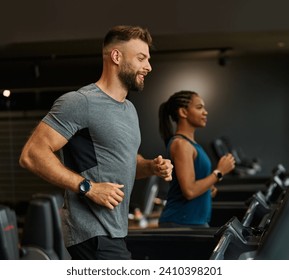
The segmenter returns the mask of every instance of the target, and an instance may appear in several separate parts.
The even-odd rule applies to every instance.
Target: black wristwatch
[[[213,172],[216,177],[217,177],[218,181],[221,181],[223,178],[223,174],[218,170],[214,170]]]
[[[82,196],[84,196],[91,188],[92,187],[90,181],[88,179],[84,179],[79,185],[79,194]]]

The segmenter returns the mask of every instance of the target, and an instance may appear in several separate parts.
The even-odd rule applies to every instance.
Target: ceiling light
[[[11,93],[10,90],[4,90],[3,92],[3,96],[8,98],[9,97]]]
[[[285,43],[281,41],[277,43],[277,46],[280,48],[284,48],[285,47]]]

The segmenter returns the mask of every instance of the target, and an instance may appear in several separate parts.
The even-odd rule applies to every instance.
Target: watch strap
[[[221,181],[223,179],[223,175],[222,172],[216,169],[216,170],[213,171],[213,173],[216,177],[218,180],[219,181]]]

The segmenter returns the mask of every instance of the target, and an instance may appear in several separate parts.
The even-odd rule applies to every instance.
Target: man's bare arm
[[[172,165],[170,160],[166,159],[163,159],[160,155],[156,158],[152,160],[145,159],[139,154],[138,153],[137,160],[137,166],[136,179],[139,179],[147,177],[154,175],[156,175],[162,178],[166,181],[168,181],[172,180],[172,173],[173,165]]]
[[[80,183],[84,178],[79,174],[71,170],[64,166],[55,153],[67,143],[67,139],[60,134],[48,125],[43,122],[40,122],[25,145],[20,156],[19,162],[21,166],[29,170],[50,183],[65,189],[68,189],[74,192],[78,192]],[[86,196],[96,203],[112,209],[122,201],[124,196],[123,192],[121,191],[122,185],[111,183],[99,183],[91,182],[92,186],[91,190],[85,194]]]

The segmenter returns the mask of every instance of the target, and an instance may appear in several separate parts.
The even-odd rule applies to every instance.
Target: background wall
[[[140,94],[130,94],[130,98],[138,108],[142,133],[142,142],[141,151],[144,155],[152,157],[164,152],[164,147],[158,132],[158,108],[161,103],[167,100],[172,93],[183,89],[194,90],[204,98],[209,114],[207,128],[199,129],[196,135],[198,141],[206,147],[211,154],[211,143],[216,137],[225,136],[229,137],[233,145],[242,149],[245,154],[250,158],[256,157],[261,160],[263,169],[261,174],[269,175],[273,167],[279,163],[283,163],[288,169],[289,163],[289,149],[287,144],[289,139],[288,129],[289,125],[289,88],[287,68],[289,61],[289,56],[254,55],[256,56],[235,57],[229,58],[227,66],[220,66],[215,58],[200,59],[183,57],[170,59],[169,57],[160,59],[156,58],[153,62],[153,71],[147,79],[144,92]]]

